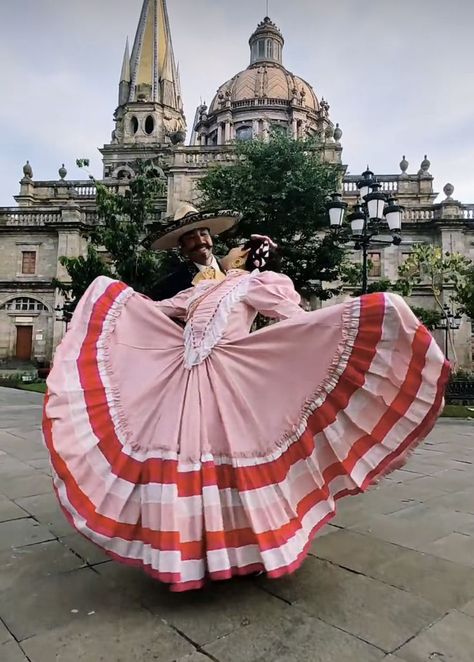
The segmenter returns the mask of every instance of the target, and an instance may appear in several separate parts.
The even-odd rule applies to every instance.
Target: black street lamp
[[[363,174],[361,180],[357,183],[359,198],[351,213],[348,217],[351,227],[351,240],[354,245],[354,250],[362,250],[362,292],[367,294],[368,286],[368,251],[373,246],[401,245],[401,234],[402,214],[403,208],[399,206],[393,197],[388,198],[381,190],[381,185],[376,179],[374,173],[367,169]],[[343,227],[344,219],[348,204],[342,201],[342,196],[338,193],[334,193],[328,206],[330,225],[331,229],[336,232]],[[381,232],[381,225],[384,220],[387,224],[392,235],[392,240],[375,239]]]
[[[448,304],[445,304],[443,308],[443,316],[440,321],[435,327],[436,329],[445,331],[445,356],[447,360],[449,357],[449,334],[451,330],[457,330],[460,328],[462,317],[462,315],[458,313],[454,314],[453,313]]]

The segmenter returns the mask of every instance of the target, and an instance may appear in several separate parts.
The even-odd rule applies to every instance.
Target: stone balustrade
[[[462,206],[463,208],[463,218],[467,220],[474,220],[474,204],[467,204]]]
[[[60,223],[62,219],[62,212],[57,208],[44,208],[40,209],[30,208],[8,207],[2,207],[0,210],[0,225],[13,226],[43,226],[50,224]]]

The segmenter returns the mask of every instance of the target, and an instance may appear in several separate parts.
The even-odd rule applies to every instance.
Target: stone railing
[[[381,185],[381,190],[385,193],[397,193],[399,188],[398,176],[382,176],[377,176],[377,180]],[[360,176],[348,175],[344,178],[343,189],[344,194],[357,194],[358,190],[357,185],[361,178]]]
[[[236,161],[238,157],[232,149],[227,149],[223,150],[222,147],[211,148],[197,147],[185,147],[175,154],[175,164],[180,166],[180,162],[187,165],[204,166],[210,163],[217,162],[231,162]]]
[[[408,208],[404,210],[403,215],[403,222],[428,222],[433,220],[439,216],[439,212],[437,208],[432,206],[427,206],[425,207],[420,207]]]
[[[33,208],[3,207],[0,210],[0,225],[15,226],[44,226],[48,224],[60,223],[62,219],[61,211],[57,207],[49,208],[45,208],[38,210]]]
[[[468,205],[463,205],[463,215],[464,219],[469,220],[474,220],[474,204],[466,204]]]
[[[274,105],[288,107],[286,106],[293,105],[287,99],[275,98],[256,98],[254,99],[250,99],[238,101],[235,101],[231,103],[233,109],[238,108],[248,107],[265,106]],[[297,100],[295,105],[300,106],[304,106],[303,102]],[[226,107],[222,106],[221,111]]]

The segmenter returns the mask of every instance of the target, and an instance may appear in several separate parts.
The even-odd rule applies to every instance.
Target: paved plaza
[[[365,495],[340,501],[337,518],[319,534],[303,567],[292,577],[274,581],[250,578],[215,584],[198,593],[173,594],[141,573],[109,561],[101,551],[72,530],[59,510],[52,488],[47,455],[40,437],[42,395],[0,388],[0,662],[151,662],[244,662],[474,662],[474,423],[442,420],[428,440],[414,454],[405,468],[391,475]]]

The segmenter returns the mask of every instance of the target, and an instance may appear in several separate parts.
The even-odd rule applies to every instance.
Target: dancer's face
[[[180,243],[181,253],[188,259],[195,263],[207,266],[211,264],[213,255],[212,253],[213,245],[212,239],[209,230],[205,228],[202,228],[193,230],[183,235],[180,239]]]

